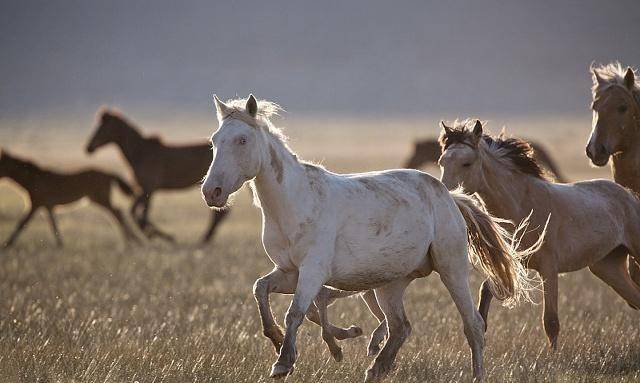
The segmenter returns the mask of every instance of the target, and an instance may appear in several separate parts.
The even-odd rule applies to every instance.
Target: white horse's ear
[[[453,130],[450,127],[446,126],[445,122],[446,121],[442,120],[440,121],[440,125],[443,129],[446,135],[447,134],[451,134]]]
[[[630,90],[634,88],[635,82],[635,75],[633,70],[631,67],[627,67],[627,68],[624,79],[624,84],[626,88]]]
[[[483,133],[483,129],[482,124],[480,120],[476,120],[473,130],[473,133],[476,139],[482,138],[481,137]]]
[[[252,117],[255,118],[257,114],[258,110],[257,100],[256,99],[253,95],[254,94],[250,94],[247,100],[245,107],[246,112]]]
[[[213,97],[217,113],[219,119],[223,118],[227,115],[229,111],[229,107],[223,102],[214,94]]]

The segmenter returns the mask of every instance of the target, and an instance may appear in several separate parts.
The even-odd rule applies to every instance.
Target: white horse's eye
[[[245,137],[240,137],[238,141],[238,144],[241,145],[245,145],[247,141],[247,138]]]

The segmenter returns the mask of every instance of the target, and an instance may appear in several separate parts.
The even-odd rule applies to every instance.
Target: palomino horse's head
[[[593,97],[592,108],[593,112],[592,131],[585,152],[595,166],[602,166],[606,165],[611,155],[624,151],[629,143],[636,142],[635,137],[639,128],[640,116],[640,91],[635,83],[635,75],[633,69],[628,67],[625,72],[619,62],[592,69],[593,83]]]
[[[467,193],[472,193],[476,192],[480,184],[481,170],[481,163],[480,156],[478,152],[478,146],[483,134],[483,130],[482,123],[478,120],[465,120],[461,122],[455,122],[453,128],[446,125],[442,120],[440,124],[443,130],[439,140],[443,151],[438,161],[441,171],[441,180],[449,190],[453,190],[461,185]],[[467,125],[474,126],[470,132],[467,128]],[[457,129],[455,125],[460,125],[461,129]]]
[[[120,117],[114,113],[106,109],[105,109],[100,112],[98,123],[95,132],[87,145],[86,149],[87,153],[92,153],[99,148],[114,141],[118,132],[118,128],[122,121]]]
[[[260,126],[259,106],[255,97],[251,94],[242,107],[236,100],[233,104],[227,105],[214,96],[215,105],[219,122],[219,129],[212,135],[211,140],[214,153],[214,157],[206,176],[201,189],[203,197],[209,207],[222,208],[226,205],[230,195],[239,190],[245,182],[256,177],[261,167],[265,139]]]

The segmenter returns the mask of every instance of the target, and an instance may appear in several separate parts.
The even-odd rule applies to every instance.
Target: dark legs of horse
[[[169,242],[175,242],[175,238],[169,234],[161,230],[148,220],[148,216],[150,207],[151,193],[153,192],[147,192],[143,191],[139,196],[137,196],[130,210],[131,215],[138,226],[148,239],[152,239],[156,237],[163,239]]]
[[[92,201],[102,207],[107,211],[115,218],[119,225],[121,229],[123,235],[126,241],[131,241],[137,243],[141,241],[136,235],[133,230],[129,225],[125,218],[124,214],[117,208],[112,205],[110,199],[110,189],[106,189],[106,191],[98,193],[94,195],[88,196]]]
[[[56,220],[53,212],[53,208],[49,207],[48,206],[47,210],[49,221],[57,243],[58,248],[59,247],[63,247],[63,243],[61,234],[58,228]]]
[[[37,207],[32,206],[28,213],[24,216],[18,224],[9,238],[3,247],[8,248],[12,246],[19,235],[26,225],[31,219],[33,215],[37,209]]]
[[[229,210],[228,208],[223,210],[212,210],[209,226],[203,237],[201,241],[204,244],[209,242],[213,237],[219,225],[228,215]]]

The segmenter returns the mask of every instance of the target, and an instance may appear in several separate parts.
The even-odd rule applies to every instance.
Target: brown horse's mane
[[[544,169],[539,165],[533,156],[534,150],[527,141],[514,137],[505,138],[503,133],[496,137],[483,133],[482,138],[483,142],[487,145],[489,151],[501,159],[507,159],[514,168],[522,173],[533,176],[540,179],[547,180]],[[440,136],[439,141],[443,151],[453,144],[459,143],[475,147],[477,147],[475,136],[469,127],[474,125],[476,120],[467,120],[459,121],[455,120],[452,128],[447,128]]]

